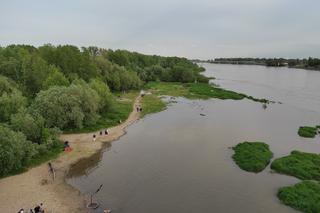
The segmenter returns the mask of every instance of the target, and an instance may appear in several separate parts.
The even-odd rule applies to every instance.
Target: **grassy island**
[[[293,186],[285,187],[279,189],[278,193],[278,197],[284,204],[301,211],[307,213],[319,213],[320,211],[320,186],[319,182],[313,181],[304,181],[302,182],[297,184]]]
[[[253,172],[257,173],[260,172],[265,169],[265,167],[269,164],[272,157],[273,157],[273,153],[269,150],[269,145],[266,144],[262,142],[244,142],[236,145],[233,149],[236,153],[232,156],[236,164],[242,169],[249,172]]]
[[[271,165],[271,168],[276,171],[280,173],[290,175],[298,178],[304,180],[316,180],[320,181],[320,155],[318,154],[301,152],[299,151],[292,151],[290,155],[274,160]]]
[[[220,88],[213,84],[203,83],[192,83],[170,82],[150,82],[145,85],[145,88],[152,92],[153,94],[160,95],[165,95],[179,97],[183,97],[191,99],[207,99],[214,98],[226,100],[226,99],[237,100],[241,100],[245,98],[258,102],[266,103],[269,101],[265,99],[258,99],[251,96]]]
[[[318,127],[303,126],[299,128],[298,133],[299,136],[309,138],[314,138],[317,134],[318,129],[317,129]]]

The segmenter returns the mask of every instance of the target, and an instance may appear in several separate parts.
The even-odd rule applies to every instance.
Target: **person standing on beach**
[[[93,138],[93,142],[97,141],[96,140],[96,135],[94,133]]]
[[[108,129],[105,130],[105,135],[108,135],[109,133]]]

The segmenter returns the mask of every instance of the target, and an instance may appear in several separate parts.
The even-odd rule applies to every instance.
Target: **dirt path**
[[[71,153],[63,153],[56,159],[51,161],[56,171],[56,177],[54,181],[49,172],[47,162],[30,170],[22,174],[5,178],[0,180],[0,208],[6,212],[16,213],[21,208],[27,210],[42,202],[44,205],[46,212],[53,213],[70,213],[75,212],[79,213],[84,212],[88,212],[85,208],[86,201],[84,196],[80,192],[73,188],[65,182],[65,177],[71,165],[82,159],[90,156],[100,150],[103,143],[116,140],[126,133],[124,129],[139,119],[140,113],[136,111],[136,106],[140,104],[141,97],[137,97],[133,106],[133,110],[126,121],[118,125],[109,129],[109,135],[100,136],[98,131],[94,133],[78,134],[71,134],[61,135],[61,140],[64,141],[68,140],[73,150]],[[93,134],[97,134],[97,139],[94,143],[92,139]]]

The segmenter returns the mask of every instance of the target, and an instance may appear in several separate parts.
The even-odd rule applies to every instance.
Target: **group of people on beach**
[[[29,212],[28,212],[23,209],[21,209],[17,212],[20,213],[45,213],[43,205],[43,203],[40,203],[40,205],[37,205],[34,209],[30,209]]]
[[[105,129],[104,132],[105,135],[109,135],[109,130],[107,129]],[[96,134],[93,134],[93,142],[95,142],[97,137]],[[99,134],[101,137],[103,135],[103,131],[100,131]]]

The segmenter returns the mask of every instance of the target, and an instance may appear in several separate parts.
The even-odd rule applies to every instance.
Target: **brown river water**
[[[102,212],[103,207],[111,209],[116,213],[186,213],[293,213],[297,211],[280,203],[276,196],[279,187],[291,185],[300,181],[295,178],[274,173],[267,167],[263,172],[256,174],[243,171],[234,163],[231,157],[234,152],[229,148],[240,142],[247,141],[263,141],[269,144],[275,158],[289,154],[293,150],[299,150],[309,152],[320,153],[320,136],[313,139],[300,138],[297,134],[298,127],[302,125],[320,125],[320,72],[285,68],[267,68],[262,66],[224,65],[203,64],[207,70],[204,74],[218,78],[214,82],[225,88],[257,97],[283,102],[280,104],[270,104],[265,110],[260,103],[247,100],[236,101],[230,100],[189,100],[182,98],[176,98],[177,103],[170,104],[167,110],[147,116],[128,128],[128,133],[118,141],[108,145],[100,152],[88,159],[82,160],[70,170],[67,182],[80,190],[83,194],[89,194],[94,191],[103,183],[103,188],[95,197],[102,206],[94,212]]]

